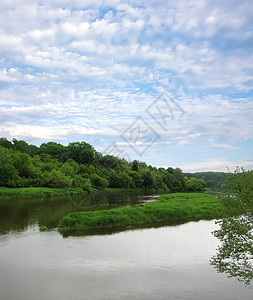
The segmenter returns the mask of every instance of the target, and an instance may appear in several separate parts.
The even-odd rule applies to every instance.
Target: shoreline
[[[45,198],[62,196],[66,196],[70,193],[74,195],[83,195],[88,193],[88,192],[79,188],[60,188],[38,187],[32,187],[18,188],[14,188],[0,187],[0,200],[22,199],[41,198]],[[151,189],[129,188],[105,188],[103,192],[134,192],[151,194],[156,193],[160,194],[168,192],[163,189],[161,190]]]

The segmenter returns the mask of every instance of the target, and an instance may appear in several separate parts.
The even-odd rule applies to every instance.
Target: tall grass
[[[160,197],[159,201],[149,203],[142,207],[127,207],[108,210],[70,213],[59,222],[58,229],[84,229],[103,228],[123,226],[148,223],[175,220],[182,220],[196,218],[219,218],[222,214],[223,208],[218,199],[213,196],[202,193],[178,193],[174,194],[168,194]]]
[[[73,188],[69,189],[65,188],[54,188],[38,187],[18,188],[14,188],[0,187],[0,201],[2,197],[3,198],[6,199],[17,198],[27,198],[40,197],[44,197],[59,196],[66,195],[70,192],[74,194],[84,193],[81,188]]]

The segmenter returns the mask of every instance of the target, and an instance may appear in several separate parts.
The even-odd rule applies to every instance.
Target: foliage
[[[182,220],[196,218],[215,218],[221,216],[222,206],[216,198],[210,195],[197,193],[177,193],[175,194],[170,194],[161,196],[159,201],[149,203],[142,207],[127,207],[115,209],[98,211],[70,213],[61,220],[58,227],[60,229],[85,229],[100,228],[131,225],[138,224],[156,222],[175,220]]]
[[[188,173],[184,173],[184,176],[189,177],[193,177],[197,179],[201,179],[205,181],[207,189],[208,188],[214,190],[219,190],[223,187],[225,179],[226,179],[227,173],[222,172],[218,172],[208,171],[209,172],[204,172]]]
[[[219,197],[221,202],[225,208],[225,214],[221,221],[217,222],[220,226],[220,228],[212,233],[220,240],[221,244],[218,248],[217,254],[212,257],[211,263],[216,268],[218,272],[223,272],[227,273],[229,277],[234,277],[248,285],[253,279],[253,171],[246,171],[238,168],[235,172],[228,175],[225,182],[225,187],[222,193]]]
[[[43,225],[40,225],[39,228],[40,231],[47,231],[48,229],[48,227]]]
[[[206,184],[204,180],[203,179],[199,179],[199,180],[195,178],[191,177],[193,178],[186,178],[185,183],[185,190],[190,191],[202,191],[206,186]]]
[[[39,187],[19,188],[14,188],[0,187],[0,198],[4,198],[8,199],[15,198],[25,198],[30,197],[28,198],[39,197],[47,197],[56,196],[69,195],[69,193],[74,194],[80,194],[87,193],[80,188],[72,188],[68,189],[64,188],[55,188]]]
[[[144,171],[141,176],[143,182],[142,184],[145,189],[150,188],[153,186],[153,177],[152,179],[151,172],[149,171]]]
[[[19,141],[15,139],[11,142],[4,138],[0,138],[0,186],[11,187],[27,187],[31,186],[36,187],[81,187],[89,192],[92,185],[104,188],[108,186],[112,188],[136,188],[164,190],[176,192],[181,191],[200,191],[204,189],[203,180],[193,179],[185,177],[180,169],[170,167],[167,169],[147,166],[146,163],[135,160],[129,163],[122,159],[109,155],[104,156],[95,150],[91,145],[86,142],[74,142],[66,146],[53,142],[43,143],[38,147],[21,140]]]
[[[46,186],[54,188],[57,187],[71,187],[72,185],[72,180],[70,176],[67,176],[62,173],[58,170],[53,169],[51,172],[44,172],[43,175],[43,185]]]
[[[0,181],[2,186],[4,186],[8,187],[14,185],[14,182],[18,180],[18,172],[12,163],[10,155],[11,151],[5,148],[1,147],[0,148]]]
[[[93,147],[89,144],[83,141],[84,142],[74,142],[69,144],[68,148],[69,158],[71,158],[77,162],[78,163],[85,164],[89,164],[94,162],[95,156],[95,151]]]
[[[93,186],[100,187],[104,188],[108,186],[108,181],[104,178],[101,177],[95,173],[91,175],[90,179]]]

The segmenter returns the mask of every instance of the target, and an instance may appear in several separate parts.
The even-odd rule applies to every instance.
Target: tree
[[[10,154],[10,150],[2,147],[0,145],[0,186],[15,187],[16,187],[16,183],[18,179],[18,171],[13,165]]]
[[[95,173],[93,174],[91,174],[90,179],[91,182],[93,186],[97,187],[106,188],[108,185],[109,184],[107,180],[101,177]]]
[[[143,182],[143,180],[140,173],[136,171],[130,171],[129,174],[132,178],[133,180],[134,187],[139,188],[142,186]]]
[[[137,160],[133,160],[135,161],[132,161],[132,165],[131,170],[134,171],[138,172],[139,170],[139,166],[138,168],[139,162]]]
[[[69,187],[72,185],[72,181],[71,177],[65,175],[58,170],[53,169],[51,172],[45,172],[42,176],[44,177],[44,181],[43,185],[49,187],[55,188],[60,187]]]
[[[53,157],[54,158],[59,160],[63,162],[67,160],[68,156],[67,149],[68,148],[64,146],[55,142],[47,142],[49,143],[44,143],[40,145],[39,151],[40,155],[42,153],[47,154]]]
[[[83,141],[81,142],[74,142],[69,144],[67,148],[68,148],[68,157],[73,159],[74,160],[78,163],[85,164],[90,164],[94,162],[95,158],[95,149],[89,144]]]
[[[106,155],[102,157],[101,156],[99,163],[100,165],[105,167],[108,168],[118,170],[120,169],[120,159],[111,155]]]
[[[193,177],[190,178],[186,177],[185,180],[185,190],[188,191],[192,192],[195,191],[200,191],[204,190],[204,189],[206,186],[206,184],[204,180],[202,179],[197,179]]]
[[[162,177],[164,182],[171,191],[173,189],[174,177],[172,174],[167,171],[165,171],[162,173]]]
[[[113,188],[117,188],[120,187],[120,180],[119,176],[115,170],[111,169],[109,175],[109,186]]]
[[[225,187],[222,193],[219,197],[224,206],[225,213],[222,220],[217,222],[220,226],[220,228],[212,233],[220,240],[221,244],[216,255],[212,257],[211,263],[216,268],[218,272],[223,272],[227,273],[229,277],[234,277],[248,285],[253,279],[253,171],[247,171],[238,168],[234,173],[228,175],[225,181]]]
[[[2,138],[4,137],[0,138],[0,146],[4,147],[5,148],[9,148],[9,149],[13,148],[13,144],[8,140],[6,139],[8,138]]]
[[[69,163],[65,163],[60,167],[59,171],[60,169],[60,172],[67,176],[74,177],[75,177],[76,174],[77,176],[77,173],[76,173],[74,168]]]
[[[175,168],[173,171],[174,179],[175,177],[176,190],[179,191],[184,191],[185,189],[185,180],[181,169],[179,168]]]
[[[32,158],[28,155],[27,154],[15,151],[11,155],[12,162],[15,168],[18,170],[19,176],[27,178],[31,178],[35,177],[36,173],[36,170],[33,164],[33,162]]]
[[[89,179],[88,178],[84,178],[80,175],[76,175],[74,178],[73,182],[72,183],[73,187],[79,187],[89,192],[91,191],[91,183]]]
[[[143,186],[145,189],[148,188],[152,188],[153,184],[153,179],[151,175],[150,171],[144,171],[142,174]]]
[[[129,176],[126,172],[121,172],[119,175],[119,177],[120,187],[124,188],[128,188],[132,186],[133,184],[133,178]]]
[[[12,141],[13,141],[13,146],[15,150],[16,148],[16,150],[29,155],[31,156],[35,155],[37,151],[37,147],[33,145],[30,145],[26,142],[22,140],[18,140],[14,138]]]

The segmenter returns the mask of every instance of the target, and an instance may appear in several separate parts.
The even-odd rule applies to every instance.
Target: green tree
[[[170,190],[173,190],[174,182],[174,178],[173,174],[169,173],[168,171],[164,171],[162,174],[163,181]]]
[[[64,163],[60,168],[59,171],[65,175],[74,178],[77,174],[73,166],[68,163]]]
[[[9,148],[9,149],[13,148],[13,144],[8,140],[6,140],[8,139],[3,137],[1,138],[0,139],[0,146],[4,147],[5,148]]]
[[[89,144],[83,141],[81,142],[74,142],[69,144],[68,147],[68,157],[73,159],[74,160],[78,163],[85,164],[91,164],[94,162],[95,156],[95,149]]]
[[[72,181],[71,177],[65,175],[58,170],[53,169],[51,172],[44,172],[42,176],[43,176],[43,186],[55,188],[60,187],[71,187],[72,185]]]
[[[123,188],[128,188],[133,186],[133,178],[129,176],[126,172],[121,172],[119,175],[119,179],[120,187]]]
[[[227,175],[225,182],[225,187],[219,197],[225,208],[225,214],[223,219],[217,222],[220,226],[220,228],[212,233],[220,240],[221,244],[218,248],[217,254],[212,257],[211,263],[216,268],[218,272],[225,272],[230,277],[234,277],[248,285],[253,279],[253,171],[246,171],[242,169],[237,169],[234,173]]]
[[[18,170],[19,176],[26,178],[34,178],[36,174],[36,168],[34,167],[32,158],[28,155],[27,154],[16,151],[11,154],[11,156],[12,162],[15,168]]]
[[[109,186],[113,188],[119,188],[120,186],[120,179],[118,174],[115,170],[111,169],[109,175]]]
[[[139,170],[139,162],[136,160],[135,159],[132,163],[132,168],[131,166],[132,171],[136,171],[137,173]]]
[[[101,177],[95,173],[93,174],[91,174],[90,179],[91,182],[93,186],[97,187],[101,187],[104,188],[108,186],[109,184],[107,180]]]
[[[91,183],[89,179],[88,178],[84,178],[80,175],[76,175],[74,178],[72,183],[73,187],[79,187],[89,192],[91,191]]]
[[[131,176],[133,180],[133,183],[134,187],[139,188],[141,188],[143,183],[143,181],[142,177],[140,173],[136,171],[130,171],[129,174],[129,176]]]
[[[152,188],[153,184],[153,179],[151,174],[150,171],[144,171],[141,176],[143,181],[143,186],[145,189],[150,188]]]
[[[0,146],[0,186],[15,187],[16,187],[16,183],[18,179],[18,170],[15,168],[11,159],[11,153],[9,149],[4,148]]]
[[[32,145],[30,145],[26,142],[22,140],[18,140],[14,138],[12,141],[13,141],[13,146],[15,150],[16,148],[16,150],[29,155],[32,156],[36,154],[38,149],[37,148],[36,146]]]
[[[206,184],[204,180],[202,179],[197,179],[193,177],[189,178],[186,177],[185,180],[185,190],[188,191],[203,191],[206,186]]]
[[[102,157],[101,156],[99,163],[100,165],[105,167],[108,168],[118,170],[120,169],[121,162],[120,159],[111,155],[106,155]]]
[[[175,168],[173,171],[173,175],[175,179],[175,190],[178,191],[184,191],[185,189],[185,181],[184,176],[181,169],[179,168]]]
[[[68,151],[67,147],[64,146],[55,142],[49,142],[47,143],[43,143],[39,148],[38,152],[41,154],[43,153],[51,156],[54,158],[63,162],[67,160],[68,156]]]

